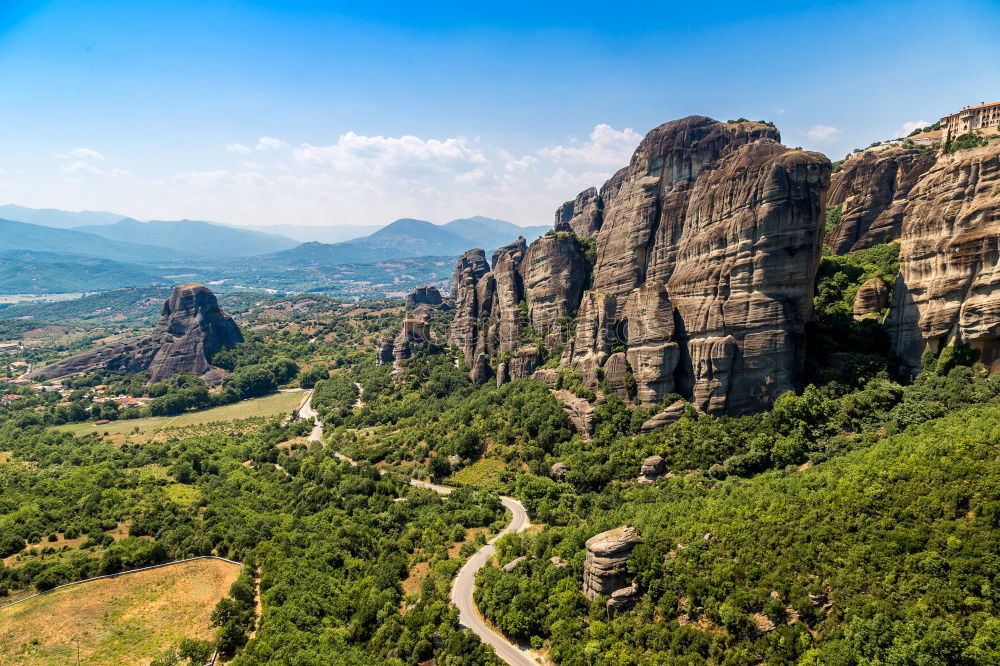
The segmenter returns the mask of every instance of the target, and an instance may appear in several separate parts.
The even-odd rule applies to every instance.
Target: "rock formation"
[[[636,480],[642,485],[651,485],[665,470],[665,462],[663,456],[654,455],[646,458],[640,467],[639,475]]]
[[[420,305],[424,305],[437,306],[442,304],[442,297],[439,290],[432,285],[416,287],[413,291],[406,296],[405,306],[408,311],[413,311]]]
[[[528,318],[535,331],[542,333],[550,331],[557,321],[576,314],[585,285],[588,269],[586,259],[575,238],[568,234],[548,234],[534,241],[526,252],[522,266],[524,291],[528,306]]]
[[[841,219],[827,242],[834,254],[844,254],[895,240],[900,237],[904,215],[909,202],[910,192],[919,180],[935,163],[936,153],[928,151],[891,149],[880,153],[865,151],[847,158],[838,172],[832,176],[827,206],[841,206]]]
[[[940,156],[935,164],[912,190],[902,226],[900,257],[900,270],[886,323],[895,351],[911,369],[918,369],[922,352],[928,347],[935,352],[959,339],[980,350],[982,362],[993,371],[1000,368],[1000,263],[1000,143],[994,140],[987,146]]]
[[[113,372],[128,373],[149,370],[151,381],[157,382],[179,373],[193,373],[211,381],[217,380],[220,374],[211,367],[209,360],[216,351],[243,341],[242,335],[234,319],[220,310],[216,297],[211,290],[201,284],[185,284],[175,288],[163,306],[159,323],[150,335],[125,339],[86,353],[59,361],[33,371],[28,377],[45,376],[55,378],[98,369],[105,369]]]
[[[665,395],[675,390],[674,374],[680,358],[680,349],[678,343],[670,341],[674,338],[674,312],[666,290],[662,283],[651,281],[632,291],[628,298],[623,313],[625,339],[628,344],[627,357],[637,385],[637,399],[642,406],[650,406],[659,403]]]
[[[411,358],[415,349],[431,340],[430,324],[427,320],[419,318],[407,318],[403,320],[399,333],[392,342],[392,353],[394,361],[401,361]]]
[[[779,395],[796,387],[804,360],[804,325],[811,316],[814,278],[818,265],[822,235],[822,196],[829,183],[830,162],[821,154],[790,150],[773,141],[760,141],[741,146],[704,173],[694,186],[667,289],[683,330],[677,333],[686,351],[680,393],[690,393],[695,406],[709,413],[739,415],[770,405]]]
[[[862,284],[856,293],[852,310],[855,319],[861,319],[869,315],[881,313],[889,305],[889,289],[885,282],[879,277],[874,277]]]
[[[387,365],[392,363],[394,359],[394,341],[393,337],[387,336],[382,338],[378,341],[376,353],[376,365]]]
[[[716,161],[743,144],[761,139],[778,139],[780,134],[772,127],[756,123],[721,123],[705,117],[693,116],[659,126],[646,135],[633,155],[630,164],[612,177],[601,189],[600,195],[603,208],[602,220],[597,237],[597,255],[592,289],[617,298],[621,307],[630,292],[648,279],[666,282],[672,272],[674,256],[681,238],[690,193],[705,166]]]
[[[577,318],[575,337],[567,343],[561,361],[563,365],[581,373],[586,384],[596,385],[596,372],[606,361],[616,337],[615,326],[615,316],[616,302],[614,298],[594,291],[589,291],[584,294]]]
[[[639,594],[638,585],[634,583],[630,586],[618,589],[612,592],[606,606],[609,615],[612,615],[629,610],[638,600]]]
[[[676,422],[683,416],[686,410],[686,403],[680,400],[673,403],[663,411],[656,414],[646,421],[640,427],[640,432],[644,434],[651,432],[656,429]]]
[[[477,351],[481,343],[480,339],[479,320],[480,316],[489,313],[492,299],[492,292],[480,294],[480,284],[483,277],[490,273],[483,249],[475,249],[465,252],[457,261],[451,280],[451,298],[455,305],[455,316],[449,331],[448,344],[463,351],[466,363],[471,367],[476,359]],[[489,302],[483,303],[484,298]]]
[[[636,545],[642,541],[634,527],[626,525],[596,535],[587,540],[585,544],[587,550],[583,575],[583,593],[588,600],[592,601],[603,595],[607,596],[618,590],[626,587],[626,563],[631,552]]]
[[[592,187],[578,194],[574,201],[568,201],[558,208],[555,214],[554,230],[558,232],[570,232],[579,238],[586,238],[596,235],[601,225],[603,204],[596,188]]]
[[[803,362],[803,328],[811,313],[812,288],[822,239],[824,193],[829,184],[831,165],[823,155],[789,149],[776,142],[780,135],[772,125],[749,122],[724,123],[696,116],[660,125],[645,137],[628,164],[598,189],[588,189],[556,211],[556,230],[523,249],[523,244],[500,249],[488,274],[482,250],[464,254],[456,265],[452,287],[458,311],[448,342],[462,350],[468,364],[485,353],[487,364],[501,352],[516,349],[525,333],[532,330],[548,351],[565,342],[560,364],[580,373],[586,385],[596,389],[601,370],[617,392],[627,396],[632,374],[638,403],[652,407],[673,391],[690,397],[698,408],[713,414],[738,415],[763,408],[798,382]],[[553,324],[575,314],[575,334],[562,341]],[[578,238],[595,238],[596,264],[590,268]],[[518,318],[520,301],[527,305],[527,323]],[[485,341],[475,323],[487,322]],[[510,372],[508,363],[498,381],[506,381]]]

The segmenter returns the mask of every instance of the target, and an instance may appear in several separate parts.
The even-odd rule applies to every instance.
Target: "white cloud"
[[[811,139],[817,142],[824,143],[833,141],[837,139],[843,130],[839,128],[825,125],[815,125],[806,131],[806,135]]]
[[[282,140],[267,136],[263,136],[258,141],[255,148],[258,151],[278,150],[287,148],[288,144]]]
[[[138,174],[117,166],[111,157],[102,162],[92,153],[65,153],[56,164],[63,174],[62,195],[51,203],[60,207],[129,210],[132,215],[155,219],[194,218],[246,224],[269,224],[292,218],[315,224],[382,223],[405,216],[440,222],[473,214],[491,215],[523,224],[548,224],[557,205],[589,186],[600,186],[613,171],[627,164],[641,135],[631,129],[618,130],[602,123],[583,136],[511,149],[469,136],[436,137],[365,135],[350,130],[328,145],[304,143],[291,146],[271,136],[246,144],[214,141],[228,152],[222,156],[216,148],[216,162],[191,161],[163,175],[157,165],[137,166],[141,161],[123,163]],[[93,177],[103,174],[113,187],[94,187]],[[39,182],[39,197],[53,198]]]
[[[172,179],[173,182],[202,189],[241,187],[257,187],[266,185],[270,182],[266,177],[260,174],[251,172],[234,172],[224,169],[216,170],[181,172],[174,175]]]
[[[536,157],[529,155],[525,155],[519,158],[517,158],[512,154],[505,150],[499,150],[500,158],[504,161],[504,167],[507,172],[512,173],[518,173],[526,171],[532,168],[539,161]]]
[[[931,122],[923,120],[918,120],[914,121],[907,121],[903,123],[902,130],[896,135],[900,136],[904,136],[908,135],[914,131],[931,125]]]
[[[97,151],[89,148],[79,147],[70,150],[65,153],[61,153],[56,155],[59,159],[70,160],[83,160],[98,161],[104,159],[104,155]]]
[[[104,171],[83,160],[77,160],[69,164],[61,166],[61,168],[65,173],[74,174],[85,174],[97,176],[104,175]]]
[[[567,192],[566,196],[577,193],[592,186],[600,186],[610,177],[611,173],[590,171],[574,174],[560,166],[550,175],[542,180],[546,189]]]
[[[337,143],[326,146],[317,146],[306,143],[293,151],[294,158],[301,164],[331,167],[338,171],[347,172],[355,171],[372,175],[381,175],[404,172],[465,172],[490,163],[483,152],[470,144],[469,140],[464,137],[425,140],[409,135],[399,137],[367,136],[349,132],[340,136]]]
[[[642,136],[630,127],[619,131],[607,124],[602,123],[595,126],[589,137],[589,141],[582,142],[577,139],[571,139],[568,145],[560,145],[543,148],[537,152],[542,157],[555,162],[611,166],[619,167],[627,164]]]
[[[774,111],[776,115],[783,115],[786,111],[786,109],[782,108],[776,108]]]

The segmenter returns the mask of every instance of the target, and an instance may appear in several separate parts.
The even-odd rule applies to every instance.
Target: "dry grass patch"
[[[80,435],[95,433],[102,434],[107,433],[112,442],[119,445],[127,440],[135,442],[164,441],[171,437],[182,437],[186,428],[196,429],[211,423],[226,422],[257,417],[270,417],[280,414],[289,414],[299,406],[303,399],[303,391],[283,392],[200,411],[188,412],[172,417],[152,417],[139,419],[115,421],[97,426],[90,422],[68,424],[56,426],[52,429]]]
[[[214,633],[209,620],[212,609],[240,574],[239,566],[216,560],[199,560],[116,578],[91,582],[55,591],[0,610],[0,662],[30,665],[75,663],[78,639],[82,664],[147,664],[161,652],[186,638],[211,639]]]

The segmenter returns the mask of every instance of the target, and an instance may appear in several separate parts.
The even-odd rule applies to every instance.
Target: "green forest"
[[[513,496],[525,504],[535,528],[499,539],[495,560],[478,573],[475,601],[491,625],[561,665],[655,664],[1000,664],[1000,454],[1000,379],[986,372],[974,351],[960,344],[926,356],[918,376],[901,376],[877,317],[854,320],[850,308],[860,283],[877,276],[890,285],[898,269],[898,246],[892,243],[842,257],[824,256],[817,279],[814,319],[807,330],[807,386],[779,398],[770,411],[742,417],[709,417],[689,406],[678,422],[642,435],[641,424],[681,396],[669,395],[656,407],[637,408],[602,381],[592,436],[581,436],[548,386],[533,379],[475,386],[459,352],[432,341],[397,364],[377,365],[374,352],[378,339],[395,334],[404,311],[395,300],[345,305],[320,297],[246,298],[239,314],[247,340],[217,353],[211,362],[229,373],[219,389],[211,391],[190,374],[149,385],[147,374],[94,373],[62,383],[68,395],[24,389],[0,411],[0,594],[12,599],[86,577],[208,553],[242,561],[244,572],[211,614],[222,659],[235,664],[495,664],[492,650],[458,625],[458,611],[448,601],[451,582],[464,560],[508,523],[499,495]],[[283,390],[308,390],[325,429],[321,443],[306,439],[314,424],[285,414],[171,429],[160,435],[109,436],[98,426],[80,437],[53,429],[58,425],[186,414]],[[626,575],[638,589],[635,606],[612,613],[604,596],[588,602],[581,587],[588,537],[627,523],[642,539],[629,556]],[[165,650],[157,665],[181,664],[207,647],[191,640]],[[666,473],[649,486],[636,481],[642,461],[651,454],[663,457]],[[143,396],[140,408],[88,402],[99,385],[110,394]],[[556,385],[587,400],[596,397],[576,373],[561,369]],[[408,484],[413,477],[456,487],[447,497]],[[437,342],[445,339],[451,313],[442,309],[432,321]],[[501,565],[525,557],[511,572]]]

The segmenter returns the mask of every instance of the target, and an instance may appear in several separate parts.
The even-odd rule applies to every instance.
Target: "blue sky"
[[[0,0],[0,203],[73,209],[106,209],[142,218],[201,218],[233,223],[378,224],[404,215],[439,221],[474,213],[502,217],[521,224],[548,223],[557,204],[623,166],[642,134],[664,121],[693,114],[774,120],[787,144],[821,151],[837,159],[853,148],[902,133],[905,123],[931,121],[965,104],[1000,100],[1000,6],[997,2],[651,3],[419,3],[22,1]]]

